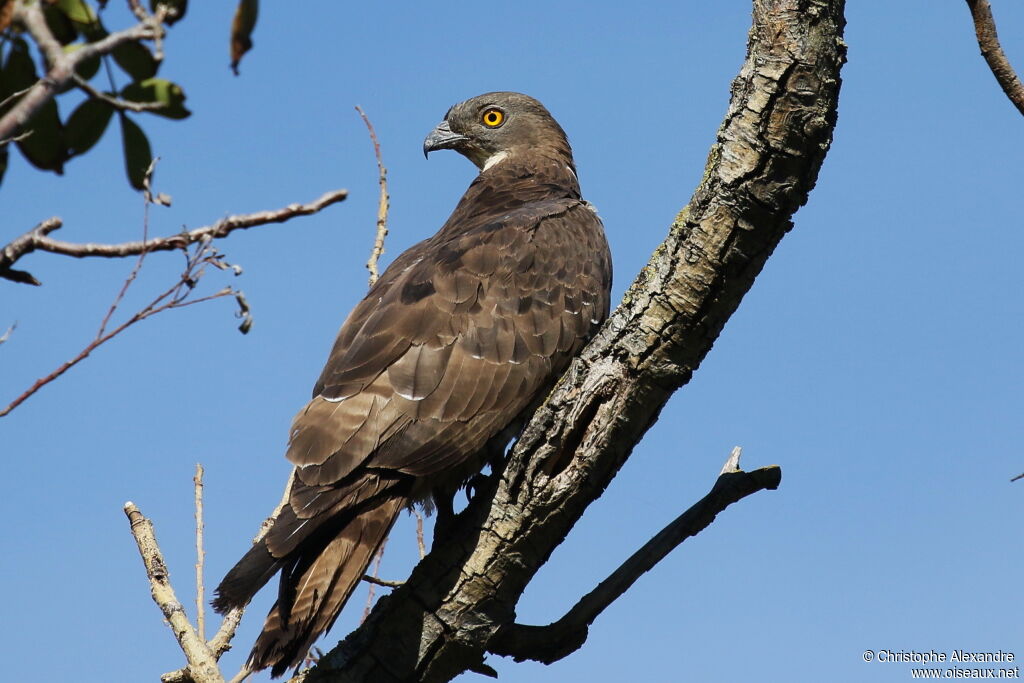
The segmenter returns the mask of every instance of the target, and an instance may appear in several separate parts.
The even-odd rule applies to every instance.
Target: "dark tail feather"
[[[394,497],[376,507],[359,512],[327,545],[310,550],[310,555],[301,557],[283,573],[281,597],[268,614],[263,630],[252,650],[246,667],[252,671],[272,667],[272,676],[277,677],[301,663],[315,640],[332,626],[339,613],[363,575],[374,554],[388,533],[400,509],[406,502],[403,497]],[[253,550],[236,567],[241,575],[241,568]],[[255,561],[248,577],[257,573]],[[290,599],[290,604],[282,606],[281,601]],[[234,568],[222,585],[236,572]],[[227,594],[221,592],[218,602]],[[265,583],[269,576],[258,585]]]
[[[236,564],[228,573],[215,590],[216,597],[211,603],[216,612],[223,614],[235,607],[244,607],[252,598],[284,564],[283,560],[274,558],[266,546],[265,542],[261,541],[253,546]]]

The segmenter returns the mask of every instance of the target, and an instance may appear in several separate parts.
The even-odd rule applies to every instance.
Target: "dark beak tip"
[[[466,137],[451,130],[448,121],[443,121],[425,138],[423,146],[425,158],[428,158],[429,152],[441,149],[454,149],[460,143],[466,140]]]

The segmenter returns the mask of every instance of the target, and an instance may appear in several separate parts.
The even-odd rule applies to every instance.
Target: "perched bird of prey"
[[[343,324],[310,401],[293,420],[286,456],[298,469],[287,501],[267,534],[230,571],[218,587],[214,606],[220,613],[245,604],[279,571],[280,592],[247,662],[251,671],[272,667],[274,677],[301,663],[312,643],[333,624],[401,510],[440,491],[451,492],[481,469],[483,446],[508,437],[526,409],[547,390],[608,315],[612,264],[601,222],[592,207],[582,199],[570,146],[563,130],[539,101],[518,93],[496,91],[454,105],[424,142],[424,152],[453,148],[481,169],[441,230],[397,257]]]

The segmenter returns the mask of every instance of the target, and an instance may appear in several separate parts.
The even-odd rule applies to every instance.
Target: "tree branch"
[[[155,298],[120,325],[107,333],[106,325],[136,273],[143,257],[130,274],[105,317],[95,338],[73,357],[45,376],[40,378],[0,411],[0,417],[6,416],[42,388],[55,380],[86,358],[96,349],[134,324],[167,310],[185,307],[223,297],[232,296],[238,301],[244,321],[240,329],[245,333],[251,321],[247,311],[248,306],[241,291],[226,287],[210,295],[194,299],[188,299],[196,283],[202,276],[206,265],[226,267],[217,252],[210,247],[208,241],[197,247],[188,257],[185,269],[176,283]]]
[[[375,284],[379,276],[378,271],[378,261],[384,250],[384,242],[388,233],[387,226],[387,219],[389,208],[389,197],[387,185],[387,170],[382,161],[380,145],[373,126],[369,119],[360,107],[355,107],[366,126],[372,142],[378,169],[378,182],[380,191],[374,244],[365,267],[370,271],[369,283],[371,287]]]
[[[205,621],[204,576],[205,555],[204,544],[203,483],[204,470],[201,463],[197,463],[195,474],[193,478],[194,486],[194,498],[196,529],[196,545],[197,561],[195,565],[196,575],[196,604],[197,612],[196,616],[198,637],[205,642]]]
[[[244,613],[244,608],[234,608],[224,615],[221,625],[214,637],[207,643],[217,661],[230,647],[230,643],[232,639]],[[274,521],[284,506],[288,503],[290,490],[295,476],[294,467],[286,482],[281,500],[272,512],[261,525],[259,530],[253,539],[253,544],[259,543],[272,527]],[[192,679],[188,667],[163,674],[160,678],[161,683],[192,683]],[[231,682],[241,680],[246,670],[242,670]]]
[[[515,621],[515,605],[525,588],[592,501],[599,497],[674,391],[688,382],[780,240],[792,226],[792,215],[806,201],[831,142],[836,119],[841,67],[845,60],[843,0],[755,0],[746,60],[732,85],[730,105],[708,159],[702,181],[622,303],[532,417],[508,458],[479,488],[467,508],[453,520],[444,543],[437,544],[400,587],[380,599],[366,622],[298,679],[305,683],[373,681],[447,681],[467,670],[481,670],[490,643]]]
[[[0,120],[0,140],[5,140],[16,135],[40,109],[59,92],[71,84],[77,67],[90,58],[111,53],[118,46],[125,43],[142,40],[160,40],[164,30],[161,25],[162,13],[152,16],[136,25],[118,32],[112,33],[97,41],[89,43],[70,53],[64,52],[48,27],[39,2],[17,3],[14,19],[22,23],[46,56],[49,67],[47,74],[34,84]]]
[[[161,610],[187,659],[190,678],[197,683],[224,683],[213,654],[208,646],[198,635],[188,620],[183,607],[177,599],[169,578],[169,573],[156,540],[152,524],[130,500],[123,506],[130,523],[132,534],[136,541],[145,566],[153,599]]]
[[[94,88],[90,83],[76,74],[72,74],[72,79],[77,87],[87,94],[96,99],[101,100],[109,104],[115,109],[122,111],[142,112],[151,111],[157,111],[168,106],[162,102],[138,102],[122,99]]]
[[[177,234],[153,239],[116,244],[72,243],[52,239],[47,235],[63,225],[57,216],[46,220],[5,246],[0,252],[0,277],[17,282],[37,285],[42,284],[29,273],[10,269],[19,258],[38,250],[79,258],[90,257],[124,257],[157,251],[179,250],[200,241],[225,237],[233,231],[267,224],[284,222],[296,217],[314,214],[330,205],[344,200],[347,196],[347,190],[330,191],[309,204],[292,204],[280,209],[226,217],[213,224]]]
[[[1024,86],[1009,62],[998,40],[995,23],[988,0],[966,0],[971,12],[977,39],[982,55],[1003,91],[1020,112],[1024,115]]]
[[[736,447],[709,493],[663,529],[588,594],[583,597],[561,618],[547,626],[530,626],[514,623],[502,628],[488,644],[487,651],[493,654],[513,657],[516,661],[533,660],[548,664],[565,657],[583,645],[588,635],[588,628],[602,612],[624,593],[642,575],[652,568],[689,537],[695,536],[709,526],[720,512],[745,497],[762,490],[775,490],[781,482],[781,469],[774,465],[747,473],[739,469],[740,448]]]

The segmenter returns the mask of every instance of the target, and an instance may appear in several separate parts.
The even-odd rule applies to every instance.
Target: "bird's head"
[[[571,150],[564,131],[542,104],[534,98],[516,92],[492,92],[468,99],[451,107],[443,120],[424,140],[424,154],[441,149],[453,149],[464,155],[484,171],[507,157],[524,152],[553,154],[564,158],[569,167],[573,165]]]

